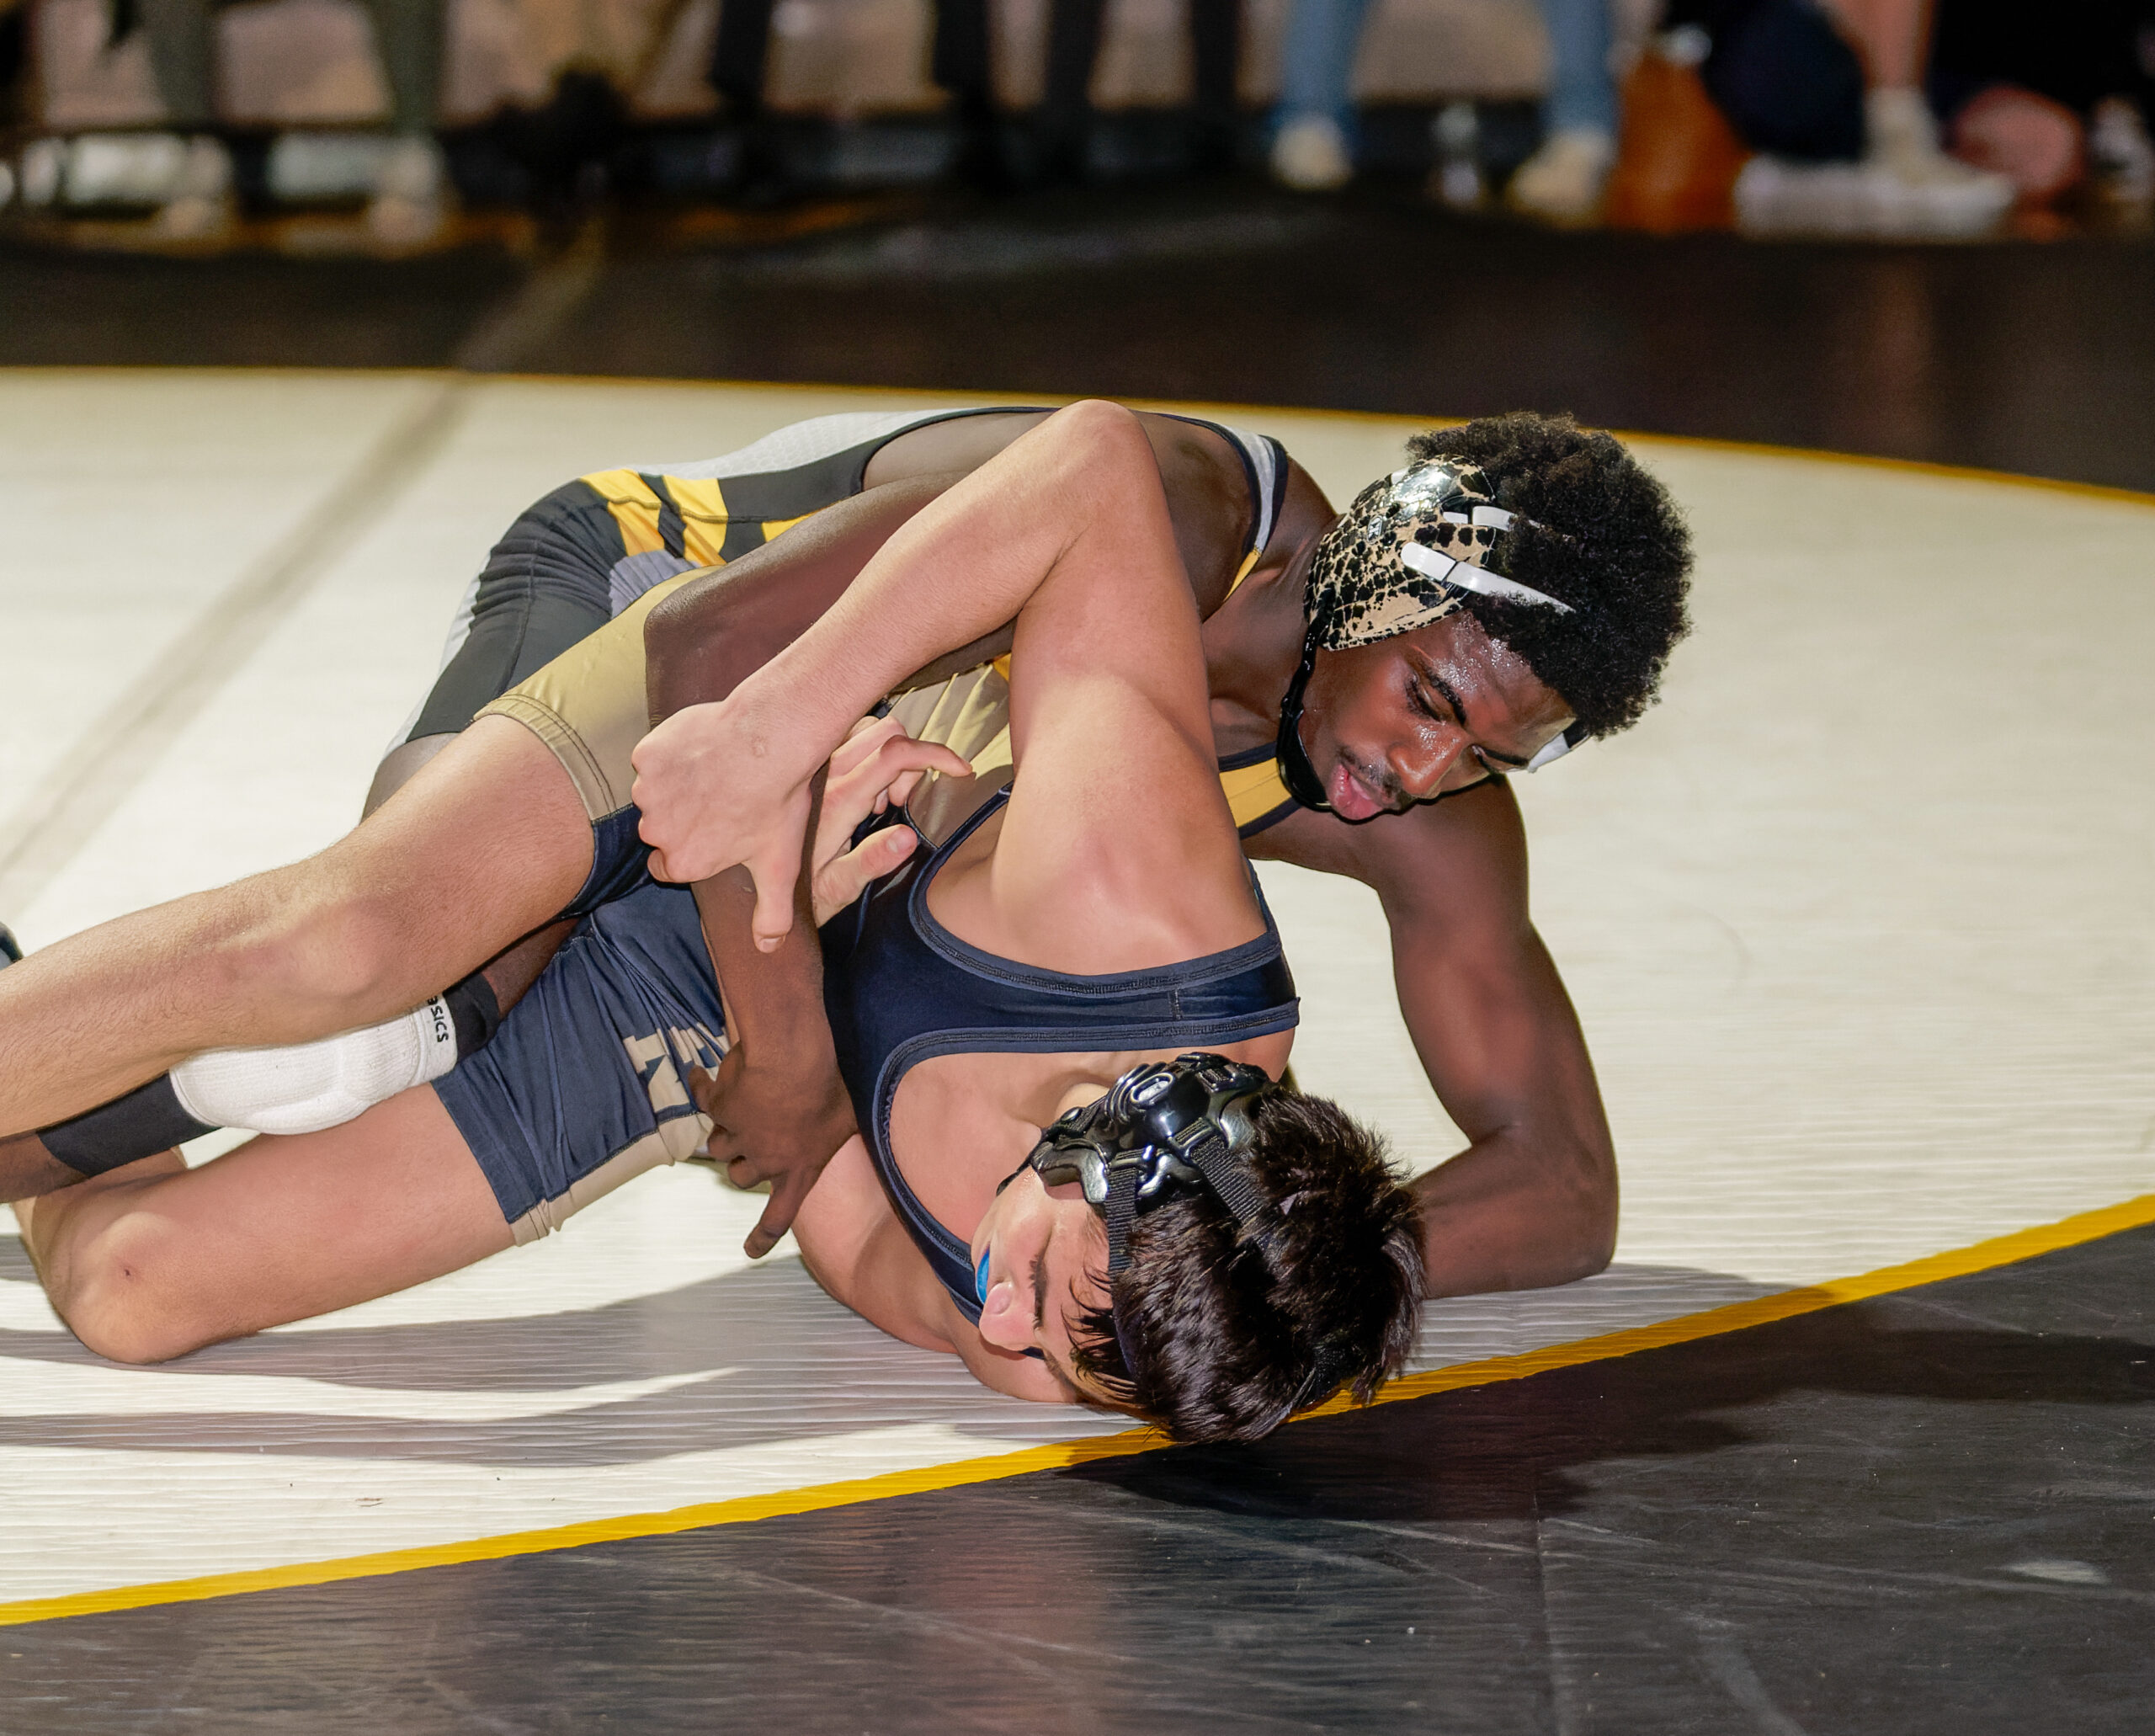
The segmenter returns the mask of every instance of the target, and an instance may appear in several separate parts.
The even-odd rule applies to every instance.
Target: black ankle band
[[[180,1104],[169,1077],[165,1075],[86,1114],[40,1131],[39,1138],[54,1158],[86,1176],[102,1174],[216,1130],[189,1116]]]
[[[497,997],[483,974],[476,972],[445,991],[442,997],[450,1012],[456,1033],[459,1061],[485,1047],[498,1028],[503,1018]]]

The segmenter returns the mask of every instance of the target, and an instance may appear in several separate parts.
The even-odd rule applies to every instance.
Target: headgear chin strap
[[[1107,1222],[1109,1285],[1130,1264],[1129,1236],[1136,1220],[1152,1206],[1194,1188],[1210,1189],[1245,1232],[1258,1233],[1269,1203],[1243,1158],[1256,1136],[1250,1110],[1276,1086],[1262,1069],[1211,1052],[1189,1052],[1170,1062],[1143,1064],[1124,1074],[1104,1096],[1064,1114],[1048,1127],[1024,1164],[1048,1186],[1075,1181]],[[1338,1388],[1351,1368],[1354,1350],[1335,1339],[1317,1346],[1312,1371],[1289,1409],[1299,1410]],[[1255,1246],[1269,1259],[1263,1235],[1252,1233]]]
[[[1301,806],[1321,812],[1331,811],[1325,784],[1313,766],[1300,738],[1306,690],[1322,641],[1323,623],[1321,618],[1312,620],[1306,634],[1301,661],[1281,704],[1280,728],[1275,743],[1275,758],[1283,783],[1290,796]],[[1583,727],[1575,722],[1539,749],[1520,769],[1534,774],[1566,754],[1585,737]],[[1431,800],[1462,791],[1443,791]]]

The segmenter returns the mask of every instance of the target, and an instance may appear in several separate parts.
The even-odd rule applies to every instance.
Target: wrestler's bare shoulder
[[[1375,889],[1389,906],[1443,902],[1447,893],[1500,892],[1523,900],[1528,876],[1524,831],[1516,796],[1505,780],[1493,780],[1472,791],[1355,826],[1327,814],[1301,809],[1245,842],[1246,853],[1253,860],[1276,860],[1358,881]]]
[[[1216,608],[1232,583],[1249,537],[1253,505],[1245,457],[1236,445],[1210,427],[1159,413],[1139,412],[1136,416],[1152,448],[1175,523],[1177,541],[1202,614]],[[1045,412],[1016,411],[965,415],[928,424],[895,437],[875,453],[863,475],[869,487],[925,476],[948,476],[975,470],[1046,418]]]

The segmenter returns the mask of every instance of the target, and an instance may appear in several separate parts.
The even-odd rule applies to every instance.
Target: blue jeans
[[[1354,120],[1350,88],[1356,49],[1370,0],[1294,0],[1285,36],[1280,99],[1275,113],[1275,125],[1301,117],[1328,117],[1351,136]],[[1594,127],[1614,133],[1616,124],[1616,96],[1608,66],[1610,38],[1607,0],[1540,0],[1551,50],[1551,86],[1542,108],[1545,130]]]
[[[1545,132],[1592,127],[1614,135],[1617,124],[1617,98],[1609,65],[1610,42],[1608,0],[1539,0],[1551,44],[1551,82],[1541,110]]]

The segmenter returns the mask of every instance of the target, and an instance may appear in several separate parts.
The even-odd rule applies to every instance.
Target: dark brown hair
[[[1130,1232],[1130,1264],[1114,1283],[1111,1307],[1089,1311],[1072,1323],[1078,1369],[1184,1441],[1254,1440],[1345,1383],[1364,1403],[1401,1365],[1415,1339],[1423,1279],[1418,1207],[1388,1164],[1383,1141],[1328,1100],[1276,1089],[1255,1105],[1248,1166],[1270,1204],[1256,1224],[1243,1229],[1211,1190],[1195,1187],[1140,1217]]]

